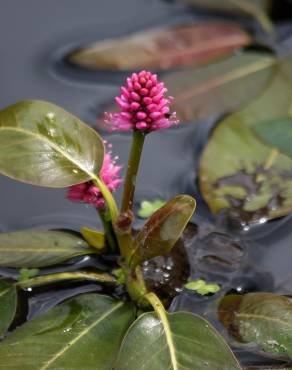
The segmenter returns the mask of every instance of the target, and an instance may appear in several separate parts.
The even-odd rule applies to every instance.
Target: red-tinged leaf
[[[227,54],[238,48],[248,45],[250,42],[250,37],[247,32],[238,26],[232,24],[219,22],[208,22],[203,23],[178,26],[163,29],[158,29],[140,32],[112,40],[106,40],[85,46],[69,55],[68,60],[74,64],[88,69],[99,70],[114,70],[155,69],[166,70],[173,68],[191,65],[193,66],[208,62],[214,59]]]

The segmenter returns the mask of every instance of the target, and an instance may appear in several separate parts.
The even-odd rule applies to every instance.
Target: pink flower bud
[[[173,98],[164,96],[167,91],[163,82],[158,83],[157,76],[148,71],[142,71],[139,73],[133,73],[131,77],[127,78],[127,87],[121,87],[121,97],[117,97],[116,101],[122,111],[119,113],[105,113],[105,121],[109,126],[111,131],[119,131],[140,130],[146,133],[156,130],[170,127],[179,123],[174,114],[169,114],[170,111],[169,106],[173,99]]]

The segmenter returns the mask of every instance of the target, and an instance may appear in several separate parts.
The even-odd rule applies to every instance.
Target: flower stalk
[[[145,137],[145,133],[138,131],[134,131],[128,164],[127,172],[125,180],[124,190],[121,209],[121,213],[123,213],[133,209],[133,201],[135,190],[136,180],[139,168],[140,161],[144,143]]]

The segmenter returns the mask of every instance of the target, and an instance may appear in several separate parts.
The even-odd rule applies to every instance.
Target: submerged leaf
[[[115,369],[120,370],[137,370],[143,363],[143,370],[165,369],[174,370],[200,370],[204,369],[209,370],[220,370],[224,369],[233,370],[240,370],[240,367],[228,346],[223,339],[208,322],[200,317],[190,313],[180,312],[176,312],[170,314],[166,313],[166,318],[162,321],[155,313],[147,313],[140,316],[130,328],[122,344]]]
[[[125,303],[108,297],[95,294],[85,294],[73,299],[53,308],[46,313],[24,324],[9,335],[0,345],[1,366],[8,370],[18,369],[27,370],[41,370],[74,369],[90,370],[94,369],[103,370],[111,370],[125,332],[134,319],[135,312],[134,307],[131,303]]]
[[[130,257],[130,263],[132,267],[134,267],[146,260],[148,260],[156,256],[163,255],[169,252],[173,247],[181,235],[194,212],[196,205],[195,199],[187,195],[178,195],[172,199],[154,213],[137,236],[135,242],[136,247]]]
[[[155,199],[151,201],[149,201],[145,200],[141,202],[140,207],[137,214],[141,218],[148,218],[154,214],[157,210],[166,204],[166,202],[160,199]]]
[[[24,231],[20,231],[8,233],[0,233],[0,266],[7,267],[18,267],[36,268],[60,263],[76,256],[94,253],[96,251],[88,245],[82,238],[69,232],[61,231],[46,231],[26,230]]]
[[[215,129],[201,157],[199,174],[201,191],[213,213],[217,213],[225,208],[226,213],[240,218],[243,223],[257,222],[282,216],[292,211],[292,158],[277,149],[274,135],[274,145],[270,146],[259,138],[255,131],[259,124],[287,116],[291,112],[292,98],[292,58],[290,57],[278,64],[277,71],[265,92],[253,103],[243,110],[230,116],[219,124]]]
[[[244,295],[236,295],[226,296],[220,303],[218,310],[219,317],[222,322],[229,330],[232,335],[241,343],[246,343],[251,344],[250,350],[260,352],[276,358],[292,358],[292,301],[290,298],[270,293],[251,293]]]
[[[83,123],[77,118],[55,105],[44,101],[22,101],[0,111],[0,173],[17,180],[34,185],[53,187],[65,187],[75,184],[81,183],[94,178],[98,175],[103,162],[104,148],[102,139],[94,130]]]
[[[220,290],[220,286],[217,284],[210,284],[212,283],[207,284],[204,280],[200,279],[192,281],[191,281],[185,284],[184,286],[186,289],[195,291],[201,295],[206,295],[211,293],[215,293],[219,291]]]
[[[235,49],[247,45],[250,41],[250,37],[241,27],[229,23],[217,22],[204,23],[176,26],[160,30],[149,30],[112,40],[106,40],[91,44],[80,50],[74,52],[68,56],[68,60],[72,63],[89,69],[100,70],[124,70],[147,69],[159,69],[163,70],[188,65],[195,65],[208,62],[219,56],[225,55],[231,52]]]
[[[17,300],[17,296],[16,287],[13,285],[0,280],[0,337],[2,337],[5,333],[9,327],[12,322],[16,312]]]

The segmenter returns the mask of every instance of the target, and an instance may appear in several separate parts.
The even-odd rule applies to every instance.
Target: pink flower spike
[[[75,185],[69,187],[67,194],[68,199],[74,202],[81,202],[90,204],[94,205],[97,209],[104,209],[106,205],[100,190],[92,181],[88,181],[88,182]],[[106,185],[111,192],[115,191],[121,183],[123,181],[120,177],[121,166],[116,165],[116,156],[113,160],[111,150],[109,150],[111,146],[110,144],[106,146],[106,152],[104,156],[104,160],[103,165],[100,172],[100,177]]]
[[[121,97],[116,97],[116,102],[120,109],[120,113],[105,113],[105,122],[108,124],[111,131],[121,131],[140,130],[146,133],[153,131],[170,127],[179,123],[174,113],[170,114],[170,110],[169,106],[174,99],[165,95],[167,91],[163,82],[157,82],[157,76],[148,71],[142,71],[138,73],[133,73],[131,77],[127,78],[126,82],[126,86],[121,87]]]

